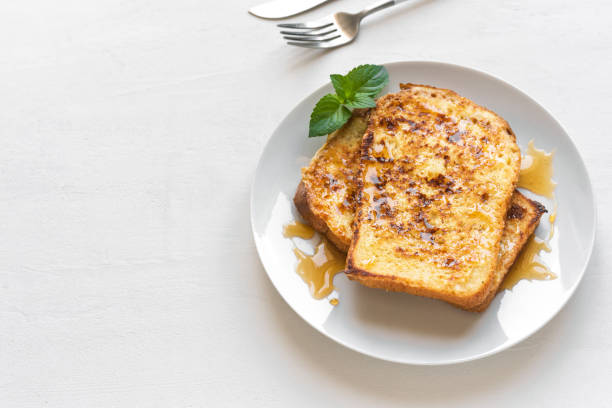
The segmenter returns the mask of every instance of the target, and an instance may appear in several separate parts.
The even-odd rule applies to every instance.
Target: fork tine
[[[323,22],[318,21],[314,22],[303,23],[299,23],[291,24],[293,23],[278,24],[277,26],[281,28],[298,29],[322,29],[330,26],[333,25],[333,22]]]
[[[323,43],[331,41],[340,37],[342,37],[340,35],[336,35],[331,37],[318,38],[310,37],[288,36],[283,36],[284,39],[289,40],[304,42]]]
[[[290,41],[286,43],[289,45],[306,48],[317,49],[328,48],[326,45],[328,44],[323,44],[316,42],[296,42]]]
[[[329,41],[288,41],[287,44],[299,47],[317,49],[327,49],[334,48],[350,43],[351,41],[341,37],[341,38],[330,39]]]
[[[318,30],[306,31],[307,32],[301,31],[280,31],[280,34],[287,35],[291,35],[308,37],[323,36],[331,33],[337,31],[337,30],[338,29],[334,28],[331,30],[319,33],[313,31],[317,31]]]

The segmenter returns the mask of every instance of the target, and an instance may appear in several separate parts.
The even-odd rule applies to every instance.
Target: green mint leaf
[[[351,115],[351,111],[342,104],[338,96],[333,94],[328,94],[321,98],[317,103],[311,115],[309,127],[309,137],[313,137],[326,135],[341,127],[345,123],[347,122]]]
[[[333,86],[335,90],[337,95],[342,103],[343,103],[351,97],[350,93],[353,87],[349,82],[346,77],[338,74],[331,74],[330,77]]]
[[[373,97],[377,95],[384,87],[388,82],[388,74],[386,68],[383,66],[367,64],[365,65],[361,65],[351,70],[345,77],[353,87],[351,95],[355,95],[360,93],[369,95]]]
[[[309,127],[309,137],[326,135],[338,129],[347,122],[351,115],[351,109],[360,108],[370,108],[376,105],[374,98],[388,84],[388,74],[385,67],[376,65],[366,64],[354,68],[347,75],[331,74],[330,78],[336,93],[326,95],[318,101],[311,115]]]
[[[376,103],[373,97],[367,94],[358,93],[350,100],[345,104],[346,107],[351,108],[368,108],[375,107]]]

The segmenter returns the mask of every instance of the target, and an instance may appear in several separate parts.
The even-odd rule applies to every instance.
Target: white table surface
[[[0,407],[294,407],[451,406],[542,407],[609,406],[612,395],[612,227],[609,210],[612,206],[612,137],[609,124],[612,111],[612,3],[605,1],[541,1],[434,0],[383,12],[367,21],[356,43],[328,53],[287,47],[281,41],[272,22],[255,19],[245,11],[259,0],[208,1],[204,0],[54,1],[30,0],[0,4],[0,397]],[[277,124],[299,100],[326,81],[328,73],[343,73],[357,64],[413,59],[452,62],[488,71],[516,85],[548,108],[570,132],[587,164],[594,186],[600,215],[595,250],[583,282],[564,310],[536,335],[505,352],[479,361],[446,367],[412,367],[379,361],[343,348],[314,331],[287,306],[270,283],[258,259],[251,235],[249,207],[250,184],[261,149]],[[355,10],[373,0],[337,0],[302,17],[322,16],[336,9]]]

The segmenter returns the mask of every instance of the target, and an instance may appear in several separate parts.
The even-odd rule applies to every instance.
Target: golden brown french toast
[[[367,286],[399,291],[441,299],[467,309],[475,308],[484,302],[494,286],[507,210],[517,181],[520,167],[520,152],[511,128],[503,118],[452,91],[428,86],[405,84],[400,92],[382,96],[372,110],[362,143],[358,186],[360,191],[352,240],[348,253],[346,275]]]
[[[359,154],[363,134],[367,125],[367,112],[358,112],[345,126],[328,137],[327,141],[312,159],[308,167],[303,169],[303,179],[300,183],[294,199],[297,208],[304,218],[320,232],[325,234],[340,249],[346,252],[352,237],[352,227],[354,216],[354,199],[356,176],[359,169]],[[540,203],[529,199],[516,190],[513,195],[510,207],[508,211],[500,249],[501,258],[496,271],[495,282],[483,303],[469,310],[481,312],[486,309],[496,294],[499,286],[522,248],[537,226],[542,213],[546,211]]]
[[[352,230],[358,185],[356,177],[359,171],[359,160],[361,141],[367,125],[368,110],[356,110],[346,124],[340,129],[328,136],[327,142],[320,148],[311,161],[310,165],[302,169],[302,178],[294,198],[295,205],[305,220],[316,230],[326,235],[331,242],[344,252],[348,250],[353,232]]]

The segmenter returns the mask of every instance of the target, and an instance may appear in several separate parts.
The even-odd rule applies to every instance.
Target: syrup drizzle
[[[535,193],[549,198],[553,198],[553,194],[556,184],[552,179],[553,173],[553,168],[552,164],[554,155],[554,152],[548,153],[542,150],[535,148],[533,140],[528,143],[528,148],[526,153],[523,157],[521,163],[521,168],[518,183],[518,187],[522,187]]]
[[[555,200],[553,211],[549,217],[550,229],[547,239],[544,241],[532,235],[523,248],[500,286],[499,291],[513,288],[520,280],[553,280],[558,277],[544,264],[536,259],[541,251],[550,253],[552,248],[548,245],[554,234],[554,227],[557,211],[557,204]],[[527,152],[523,158],[519,177],[518,186],[547,197],[554,198],[554,190],[557,184],[552,180],[553,172],[552,162],[554,154],[535,148],[533,140],[528,143]]]
[[[283,234],[286,238],[290,238],[297,237],[304,239],[311,239],[314,235],[315,232],[313,228],[301,222],[295,221],[295,222],[285,225],[283,230]]]
[[[531,236],[512,266],[498,290],[512,289],[520,280],[553,280],[558,277],[544,264],[536,260],[536,257],[540,251],[552,252],[546,241],[541,240],[534,236]]]
[[[333,282],[334,276],[338,273],[344,270],[346,256],[335,248],[333,244],[323,236],[316,247],[313,255],[309,255],[298,248],[294,248],[293,251],[298,261],[296,272],[308,286],[311,295],[316,299],[323,299],[332,293],[334,289]],[[288,238],[299,237],[305,239],[311,239],[314,235],[314,230],[309,226],[300,222],[296,221],[284,227],[284,236]],[[334,306],[338,303],[337,299],[333,299],[329,302]]]

